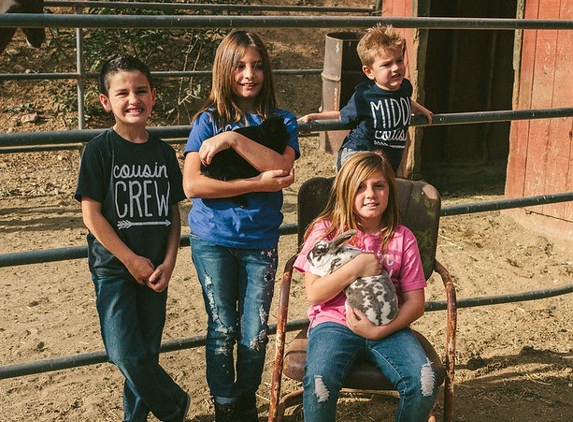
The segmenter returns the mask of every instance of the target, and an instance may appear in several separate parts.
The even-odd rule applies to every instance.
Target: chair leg
[[[282,398],[279,402],[277,406],[277,415],[276,422],[282,422],[283,418],[284,418],[284,414],[287,408],[302,404],[303,396],[303,390],[299,388],[299,390],[289,393]]]

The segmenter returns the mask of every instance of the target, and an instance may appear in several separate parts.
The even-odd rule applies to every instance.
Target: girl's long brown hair
[[[350,156],[340,170],[334,180],[326,207],[309,226],[305,233],[305,240],[316,222],[328,220],[331,224],[324,234],[325,238],[332,234],[336,235],[350,229],[361,230],[354,211],[354,199],[361,183],[376,173],[381,172],[388,183],[390,189],[387,207],[381,218],[381,225],[383,229],[380,234],[384,253],[390,240],[400,222],[400,215],[397,192],[397,187],[394,172],[387,158],[381,152],[360,152]]]
[[[234,69],[245,54],[248,47],[256,47],[261,57],[264,76],[261,91],[256,100],[256,111],[263,119],[267,118],[270,110],[277,107],[271,65],[267,49],[261,38],[255,33],[242,30],[234,30],[223,39],[217,49],[213,65],[212,86],[209,98],[202,108],[194,115],[193,120],[202,112],[211,108],[215,109],[214,117],[218,125],[222,127],[229,123],[235,123],[247,120],[244,112],[239,106],[232,89],[234,81]]]

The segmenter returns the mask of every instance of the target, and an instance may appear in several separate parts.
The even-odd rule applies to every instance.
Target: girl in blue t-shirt
[[[207,380],[215,406],[216,421],[257,421],[256,392],[261,381],[267,341],[267,320],[273,294],[277,263],[278,230],[282,220],[282,190],[294,182],[293,164],[299,153],[296,118],[289,112],[277,108],[269,57],[265,45],[259,36],[251,32],[236,30],[227,35],[218,47],[214,60],[212,89],[205,107],[196,114],[185,149],[185,161],[183,174],[185,194],[194,201],[188,217],[191,235],[192,259],[202,286],[208,321],[206,348]],[[201,173],[201,164],[208,165],[217,153],[230,148],[234,150],[261,173],[254,177],[223,181],[207,177]],[[280,154],[255,142],[233,130],[240,127],[258,125],[272,114],[281,116],[291,137],[284,153]],[[246,205],[240,207],[233,198],[239,195],[244,197]]]

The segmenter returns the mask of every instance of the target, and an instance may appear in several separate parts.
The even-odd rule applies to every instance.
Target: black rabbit
[[[240,178],[249,178],[257,176],[260,172],[249,163],[233,149],[229,148],[221,151],[216,154],[209,165],[201,164],[201,173],[208,177],[220,180],[232,180]],[[271,149],[281,154],[284,153],[290,137],[287,131],[284,123],[282,117],[276,115],[272,115],[259,125],[255,126],[248,126],[235,129],[235,131],[262,145]],[[234,202],[242,207],[246,207],[246,198],[242,195],[231,198]]]

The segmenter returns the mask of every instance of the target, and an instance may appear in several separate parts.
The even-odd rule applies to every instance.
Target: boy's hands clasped
[[[173,269],[163,263],[157,267],[149,277],[146,285],[153,290],[158,293],[164,291],[167,287],[171,278],[172,273]]]
[[[172,271],[170,271],[164,263],[155,268],[152,262],[148,258],[138,255],[136,255],[126,266],[128,270],[138,284],[147,286],[151,289],[158,293],[164,291],[168,285]]]

